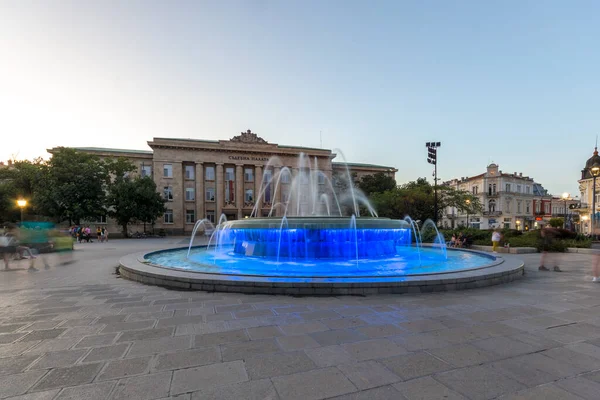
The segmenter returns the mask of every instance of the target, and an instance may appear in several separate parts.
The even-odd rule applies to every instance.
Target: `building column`
[[[257,211],[256,217],[262,217],[262,196],[260,196],[263,176],[262,166],[258,165],[255,168],[255,191],[254,196],[255,204]]]
[[[272,204],[274,205],[278,204],[275,210],[276,213],[275,216],[283,216],[283,211],[281,208],[281,195],[282,189],[281,187],[282,183],[280,177],[281,167],[279,166],[274,167],[273,180],[277,186],[277,190],[276,193],[273,193],[273,197]],[[273,186],[273,190],[275,190],[274,188]]]
[[[205,204],[204,181],[204,169],[202,163],[196,163],[195,173],[196,183],[195,181],[196,193],[196,200],[195,198],[196,206],[196,220],[200,220],[205,218],[205,209],[204,204]]]
[[[243,165],[236,165],[236,178],[235,176],[236,181],[235,186],[236,194],[235,198],[236,200],[237,214],[238,214],[237,218],[242,220],[243,216],[242,212],[244,201],[244,190],[243,169]]]
[[[217,224],[219,220],[222,213],[222,209],[224,204],[224,172],[223,163],[218,163],[216,166],[215,182],[216,181],[215,198],[216,210],[215,221]]]

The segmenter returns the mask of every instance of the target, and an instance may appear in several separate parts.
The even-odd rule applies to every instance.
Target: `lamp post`
[[[23,215],[24,209],[27,205],[27,201],[26,200],[21,198],[22,199],[17,200],[17,204],[20,209],[20,218],[21,224],[23,221]]]
[[[600,174],[600,166],[598,163],[594,163],[591,168],[590,171],[593,178],[593,191],[592,208],[591,225],[592,237],[595,237],[595,225],[596,203],[596,179]]]
[[[471,201],[470,199],[466,199],[465,202],[467,206],[466,209],[467,216],[467,220],[466,223],[468,229],[469,227],[469,208]]]
[[[563,229],[566,229],[567,223],[567,201],[569,200],[570,194],[566,192],[562,194],[562,198],[564,201],[565,207],[563,223]]]

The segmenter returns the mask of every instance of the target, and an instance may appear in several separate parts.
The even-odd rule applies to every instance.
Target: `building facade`
[[[441,222],[443,226],[450,227],[467,226],[478,229],[506,228],[524,230],[539,228],[544,225],[551,216],[552,210],[552,196],[548,195],[541,185],[532,178],[516,172],[512,173],[505,173],[499,170],[499,165],[492,163],[486,167],[486,172],[472,177],[463,177],[459,179],[453,179],[443,184],[458,190],[468,191],[478,198],[483,207],[483,212],[472,216],[454,207],[447,207]]]
[[[249,130],[228,140],[207,140],[155,138],[147,143],[151,151],[93,148],[75,148],[80,151],[91,153],[103,157],[123,157],[129,159],[136,167],[139,175],[152,177],[157,186],[157,190],[165,197],[167,210],[163,217],[155,222],[153,229],[164,229],[167,233],[182,234],[191,232],[196,221],[205,218],[216,224],[222,214],[229,220],[238,219],[254,216],[281,216],[284,212],[284,204],[293,203],[293,209],[299,210],[301,215],[308,215],[310,211],[307,205],[309,199],[301,197],[290,198],[292,182],[299,182],[298,185],[309,184],[309,169],[322,171],[316,179],[320,194],[333,190],[332,180],[336,174],[347,174],[346,164],[331,161],[337,156],[331,150],[280,145],[269,143]],[[382,172],[394,178],[397,168],[377,165],[348,163],[348,168],[355,177]],[[92,223],[106,223],[110,232],[119,232],[120,228],[110,220],[103,219]],[[131,226],[132,231],[143,231],[140,226]]]
[[[600,157],[596,147],[592,156],[587,160],[585,165],[581,172],[581,177],[578,181],[581,201],[575,211],[579,216],[581,232],[585,234],[591,234],[594,232],[597,236],[600,226],[600,215],[599,211],[600,207],[600,178],[596,178],[596,187],[594,191],[594,180],[591,169],[596,165],[600,166]],[[594,200],[594,193],[596,197],[595,205],[597,209],[593,210]],[[595,219],[593,218],[595,214]]]

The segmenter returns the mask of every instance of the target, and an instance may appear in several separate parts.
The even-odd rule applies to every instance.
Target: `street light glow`
[[[27,203],[27,200],[23,199],[19,199],[18,201],[17,199],[17,205],[21,208],[22,208],[26,207]]]

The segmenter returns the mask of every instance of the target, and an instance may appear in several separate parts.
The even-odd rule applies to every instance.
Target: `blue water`
[[[283,277],[309,277],[313,278],[328,277],[385,277],[443,273],[481,268],[494,262],[494,258],[469,252],[459,251],[448,251],[446,260],[440,248],[421,248],[421,264],[419,264],[419,256],[415,247],[409,246],[399,246],[395,248],[395,255],[381,258],[365,258],[349,260],[297,258],[292,259],[282,258],[278,261],[269,257],[256,257],[237,254],[234,246],[226,246],[218,252],[204,248],[193,248],[189,258],[186,258],[187,249],[166,250],[147,254],[145,259],[152,264],[184,270],[198,272],[234,275]]]
[[[233,228],[220,230],[215,242],[232,244],[234,253],[247,256],[267,257],[279,259],[283,258],[302,259],[338,259],[347,260],[359,258],[375,258],[390,257],[395,255],[397,246],[408,246],[411,242],[411,229],[334,229],[318,227],[314,228],[267,229],[263,228],[251,229],[237,229]]]

